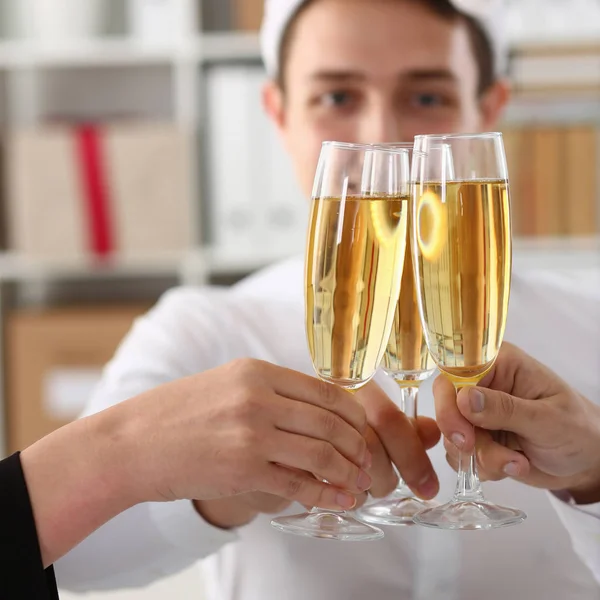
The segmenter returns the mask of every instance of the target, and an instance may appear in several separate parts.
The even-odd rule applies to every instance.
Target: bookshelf
[[[211,231],[207,231],[211,206],[210,190],[205,187],[210,175],[207,170],[206,124],[210,118],[206,101],[210,68],[229,65],[259,65],[260,57],[257,34],[250,31],[214,31],[213,27],[236,20],[231,17],[236,0],[231,0],[227,15],[215,15],[214,2],[180,1],[179,10],[188,25],[169,41],[154,43],[138,39],[128,31],[126,21],[115,27],[121,33],[84,40],[66,40],[52,44],[33,38],[0,40],[0,123],[3,128],[33,125],[59,110],[75,112],[77,103],[89,105],[86,116],[101,119],[114,112],[128,112],[152,119],[171,119],[194,132],[201,142],[193,148],[192,164],[199,165],[192,182],[196,248],[207,252],[190,251],[195,258],[180,257],[184,264],[195,264],[203,277],[234,272],[243,273],[250,267],[267,261],[264,250],[255,253],[262,260],[248,260],[248,251],[240,252],[238,265],[234,249],[211,249]],[[538,147],[546,149],[573,125],[588,128],[588,146],[591,134],[600,128],[600,44],[588,39],[580,43],[565,38],[553,45],[548,40],[528,41],[522,39],[512,50],[511,73],[520,82],[516,87],[516,95],[507,112],[502,128],[512,133],[519,131],[522,138],[539,137]],[[587,84],[550,90],[539,85],[540,75],[533,86],[526,84],[532,70],[560,80],[556,68],[557,60],[568,73],[568,59],[577,60]],[[517,235],[542,237],[569,236],[577,231],[559,231],[553,226],[534,230],[517,231]],[[592,206],[588,206],[585,215],[594,213],[594,226],[597,232],[600,221],[597,196]],[[588,236],[593,233],[589,227],[580,234]],[[200,265],[199,255],[205,256],[206,264]],[[593,142],[598,146],[600,139],[597,135]],[[282,254],[287,255],[291,251],[287,247]],[[201,23],[208,16],[212,22]],[[275,250],[271,259],[279,258]],[[210,256],[227,256],[210,260]]]

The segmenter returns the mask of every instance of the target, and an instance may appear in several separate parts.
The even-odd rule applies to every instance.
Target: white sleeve
[[[558,493],[549,494],[551,502],[558,514],[563,524],[570,534],[574,550],[591,571],[600,585],[600,503],[592,505],[575,505],[571,499]]]
[[[67,590],[82,591],[146,585],[164,576],[183,570],[198,560],[219,550],[223,545],[236,539],[235,533],[218,529],[203,521],[188,500],[171,503],[148,503],[132,508],[98,530],[55,565],[59,585]],[[103,377],[83,414],[93,414],[160,384],[205,370],[236,358],[229,346],[235,326],[233,315],[225,310],[226,298],[214,291],[182,288],[168,293],[148,314],[138,320],[105,370]]]

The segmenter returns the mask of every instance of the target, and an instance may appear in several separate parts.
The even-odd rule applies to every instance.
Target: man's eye
[[[339,91],[333,91],[335,92],[330,92],[323,95],[322,100],[323,104],[327,106],[338,107],[344,106],[350,103],[351,99],[351,95],[347,92]]]
[[[445,104],[444,98],[440,94],[426,93],[416,94],[413,98],[413,102],[416,106],[429,108],[430,107],[434,107],[441,106]]]

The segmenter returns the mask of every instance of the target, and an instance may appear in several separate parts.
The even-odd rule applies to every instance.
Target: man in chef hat
[[[508,99],[508,86],[502,76],[506,68],[506,46],[503,34],[503,3],[496,0],[434,0],[391,2],[332,1],[272,0],[266,2],[261,37],[262,56],[271,81],[263,94],[267,111],[281,132],[294,163],[303,190],[309,195],[321,141],[326,139],[361,142],[412,141],[415,134],[470,131],[494,129]]]

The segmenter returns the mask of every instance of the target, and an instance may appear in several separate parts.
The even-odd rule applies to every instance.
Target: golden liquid
[[[418,262],[419,283],[429,348],[437,365],[458,385],[471,385],[477,383],[493,365],[503,338],[509,299],[511,270],[511,234],[508,187],[506,181],[451,182],[446,184],[446,197],[442,198],[441,185],[427,184],[418,192],[416,241],[419,247]]]
[[[380,363],[390,334],[395,306],[398,300],[405,252],[407,229],[408,197],[362,197],[352,196],[344,199],[331,197],[313,199],[312,204],[306,264],[306,325],[309,348],[315,369],[320,377],[348,388],[357,387],[367,382],[374,374]]]
[[[401,282],[399,300],[396,306],[390,338],[383,359],[382,365],[385,371],[400,383],[404,382],[414,385],[428,377],[435,369],[435,363],[428,350],[425,337],[420,318],[414,272],[411,246],[407,237],[407,244]],[[411,224],[409,219],[407,236],[410,235]]]

